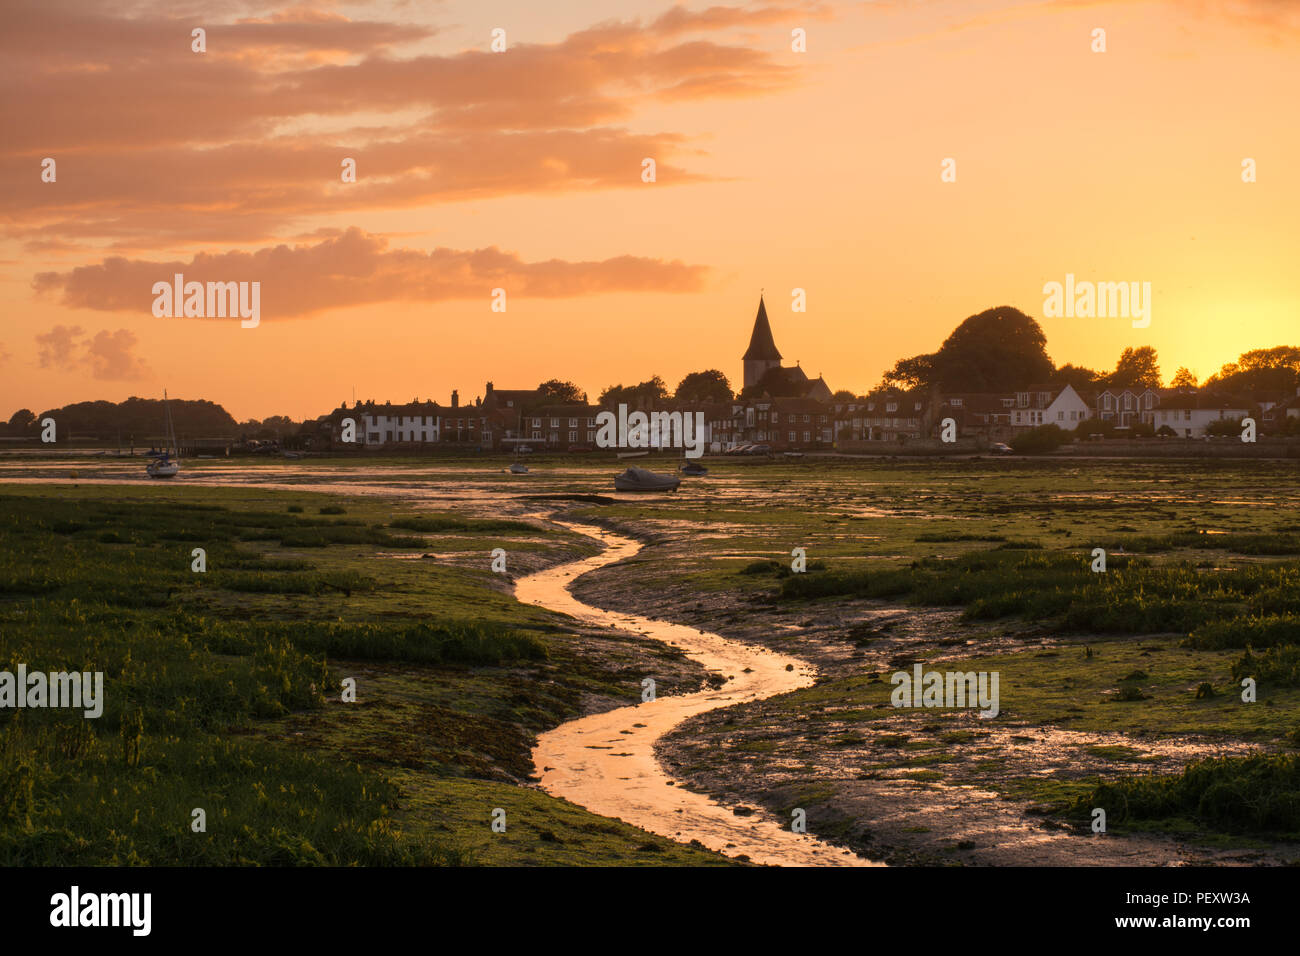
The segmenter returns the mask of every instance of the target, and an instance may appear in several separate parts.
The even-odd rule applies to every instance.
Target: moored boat
[[[179,451],[174,458],[172,452],[177,448],[172,418],[170,412],[169,400],[165,389],[164,394],[164,403],[167,435],[166,436],[167,446],[159,453],[153,455],[153,459],[146,467],[146,474],[151,478],[159,479],[175,477],[179,471]]]
[[[675,476],[658,474],[639,468],[631,467],[614,478],[615,490],[626,491],[676,491],[680,484],[680,479]]]

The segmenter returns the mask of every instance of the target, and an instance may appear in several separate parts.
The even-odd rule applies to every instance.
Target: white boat
[[[164,397],[167,447],[152,460],[146,467],[146,472],[149,477],[158,479],[175,477],[179,471],[179,465],[178,452],[176,457],[172,457],[172,453],[176,448],[176,442],[167,394],[165,390]]]
[[[640,468],[630,467],[624,472],[616,476],[614,480],[616,490],[625,491],[676,491],[680,484],[680,479],[675,476],[658,474]]]
[[[512,474],[528,474],[529,470],[527,466],[518,462],[510,464],[509,469]]]

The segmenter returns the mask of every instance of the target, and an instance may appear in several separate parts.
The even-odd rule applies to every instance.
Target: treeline
[[[948,393],[1013,391],[1035,384],[1070,385],[1079,391],[1132,388],[1161,388],[1163,379],[1156,350],[1149,346],[1124,349],[1112,370],[1098,370],[1067,363],[1058,367],[1047,354],[1045,333],[1032,317],[1005,305],[969,317],[958,326],[937,351],[900,360],[884,374],[880,388],[897,387],[908,389],[937,387]],[[1293,395],[1300,384],[1300,347],[1282,346],[1247,351],[1199,384],[1190,370],[1180,367],[1168,381],[1170,388],[1202,388],[1215,393],[1263,398]]]
[[[55,419],[58,440],[81,439],[146,442],[164,435],[166,414],[163,400],[132,397],[120,403],[101,400],[75,403],[35,413],[28,408],[18,409],[3,427],[6,437],[38,437],[42,430],[41,422],[47,418]],[[209,438],[237,438],[246,430],[221,406],[210,401],[172,399],[169,404],[176,435]]]

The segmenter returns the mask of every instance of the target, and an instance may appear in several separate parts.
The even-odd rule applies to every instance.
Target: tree
[[[651,407],[668,399],[668,392],[665,384],[660,376],[656,375],[650,379],[635,386],[625,387],[621,385],[614,385],[607,388],[600,394],[599,404],[603,406],[615,406],[619,404],[627,404],[629,408]]]
[[[1049,379],[1051,384],[1063,387],[1068,385],[1074,388],[1076,392],[1095,389],[1102,381],[1103,375],[1092,369],[1067,363],[1056,369]]]
[[[1237,362],[1225,364],[1219,372],[1209,377],[1202,386],[1206,389],[1231,394],[1247,394],[1261,397],[1270,396],[1293,395],[1300,384],[1300,347],[1279,346],[1274,348],[1252,350],[1242,354]]]
[[[1179,367],[1170,383],[1170,388],[1183,389],[1196,389],[1198,382],[1197,377],[1185,367]]]
[[[1118,360],[1116,368],[1107,378],[1106,383],[1110,388],[1118,389],[1142,387],[1147,388],[1159,388],[1161,381],[1157,352],[1152,346],[1143,346],[1136,349],[1130,347],[1125,349]]]
[[[574,382],[552,379],[541,383],[538,387],[538,391],[542,393],[544,399],[556,404],[586,404],[586,394]]]
[[[734,396],[728,378],[716,368],[687,374],[679,383],[673,395],[678,401],[723,403],[730,402]]]
[[[26,429],[36,421],[36,415],[29,409],[25,408],[21,408],[12,415],[8,422],[8,426],[11,433],[16,434]]]
[[[853,392],[845,389],[841,389],[833,393],[832,398],[833,401],[844,403],[856,401],[856,397]]]
[[[884,384],[909,389],[937,385],[947,392],[974,392],[1003,391],[1049,380],[1055,368],[1046,351],[1046,337],[1035,319],[1012,307],[1002,306],[968,317],[948,337],[937,352],[900,360],[884,377]]]

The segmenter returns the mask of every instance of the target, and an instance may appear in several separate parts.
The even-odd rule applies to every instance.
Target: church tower
[[[760,301],[748,349],[743,356],[743,383],[745,388],[757,384],[768,369],[780,366],[782,357],[775,344],[762,296],[760,294]]]

